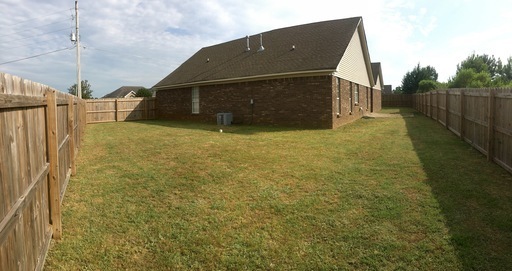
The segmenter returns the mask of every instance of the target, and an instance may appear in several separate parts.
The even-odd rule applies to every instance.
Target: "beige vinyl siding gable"
[[[368,72],[362,47],[362,43],[359,35],[359,31],[355,31],[353,36],[340,62],[334,75],[344,79],[361,85],[370,87],[371,85],[369,78]]]
[[[380,81],[380,76],[381,75],[377,76],[377,79],[375,83],[374,89],[382,90],[381,79]]]

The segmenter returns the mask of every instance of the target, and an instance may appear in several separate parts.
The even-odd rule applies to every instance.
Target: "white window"
[[[355,106],[356,105],[360,104],[359,103],[359,84],[355,84],[354,99]]]
[[[192,113],[195,114],[199,114],[199,87],[193,87],[192,90]]]

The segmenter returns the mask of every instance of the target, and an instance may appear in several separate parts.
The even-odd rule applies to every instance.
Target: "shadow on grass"
[[[235,124],[227,126],[225,125],[219,125],[207,123],[203,123],[195,121],[189,121],[157,120],[146,120],[142,121],[135,121],[147,125],[153,125],[179,129],[200,130],[215,133],[219,133],[221,129],[223,133],[229,133],[243,135],[250,135],[260,133],[286,132],[291,131],[314,130],[319,130],[313,128],[309,129],[307,128],[303,128],[280,126],[271,126],[249,125]]]
[[[465,270],[512,270],[512,175],[497,165],[487,161],[484,156],[434,120],[424,116],[418,112],[414,112],[415,118],[404,118],[411,141],[427,175],[429,184],[445,218],[445,222],[450,231],[451,243],[456,250],[460,261]],[[402,113],[412,113],[411,108],[396,109]]]

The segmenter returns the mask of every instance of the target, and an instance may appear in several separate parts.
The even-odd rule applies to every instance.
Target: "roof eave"
[[[190,82],[170,85],[158,86],[152,87],[157,90],[167,89],[171,89],[187,87],[198,86],[210,85],[231,83],[235,83],[253,81],[266,80],[283,78],[316,76],[329,75],[333,74],[337,70],[333,69],[325,69],[321,70],[292,72],[281,73],[260,75],[231,78],[221,79],[202,81]]]

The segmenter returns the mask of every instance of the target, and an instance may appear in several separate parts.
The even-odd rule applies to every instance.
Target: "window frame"
[[[199,87],[197,86],[191,88],[191,110],[192,114],[199,114],[200,112],[200,106],[199,108],[200,102],[200,96]]]
[[[356,83],[355,85],[354,98],[354,103],[355,105],[359,105],[359,84]]]

